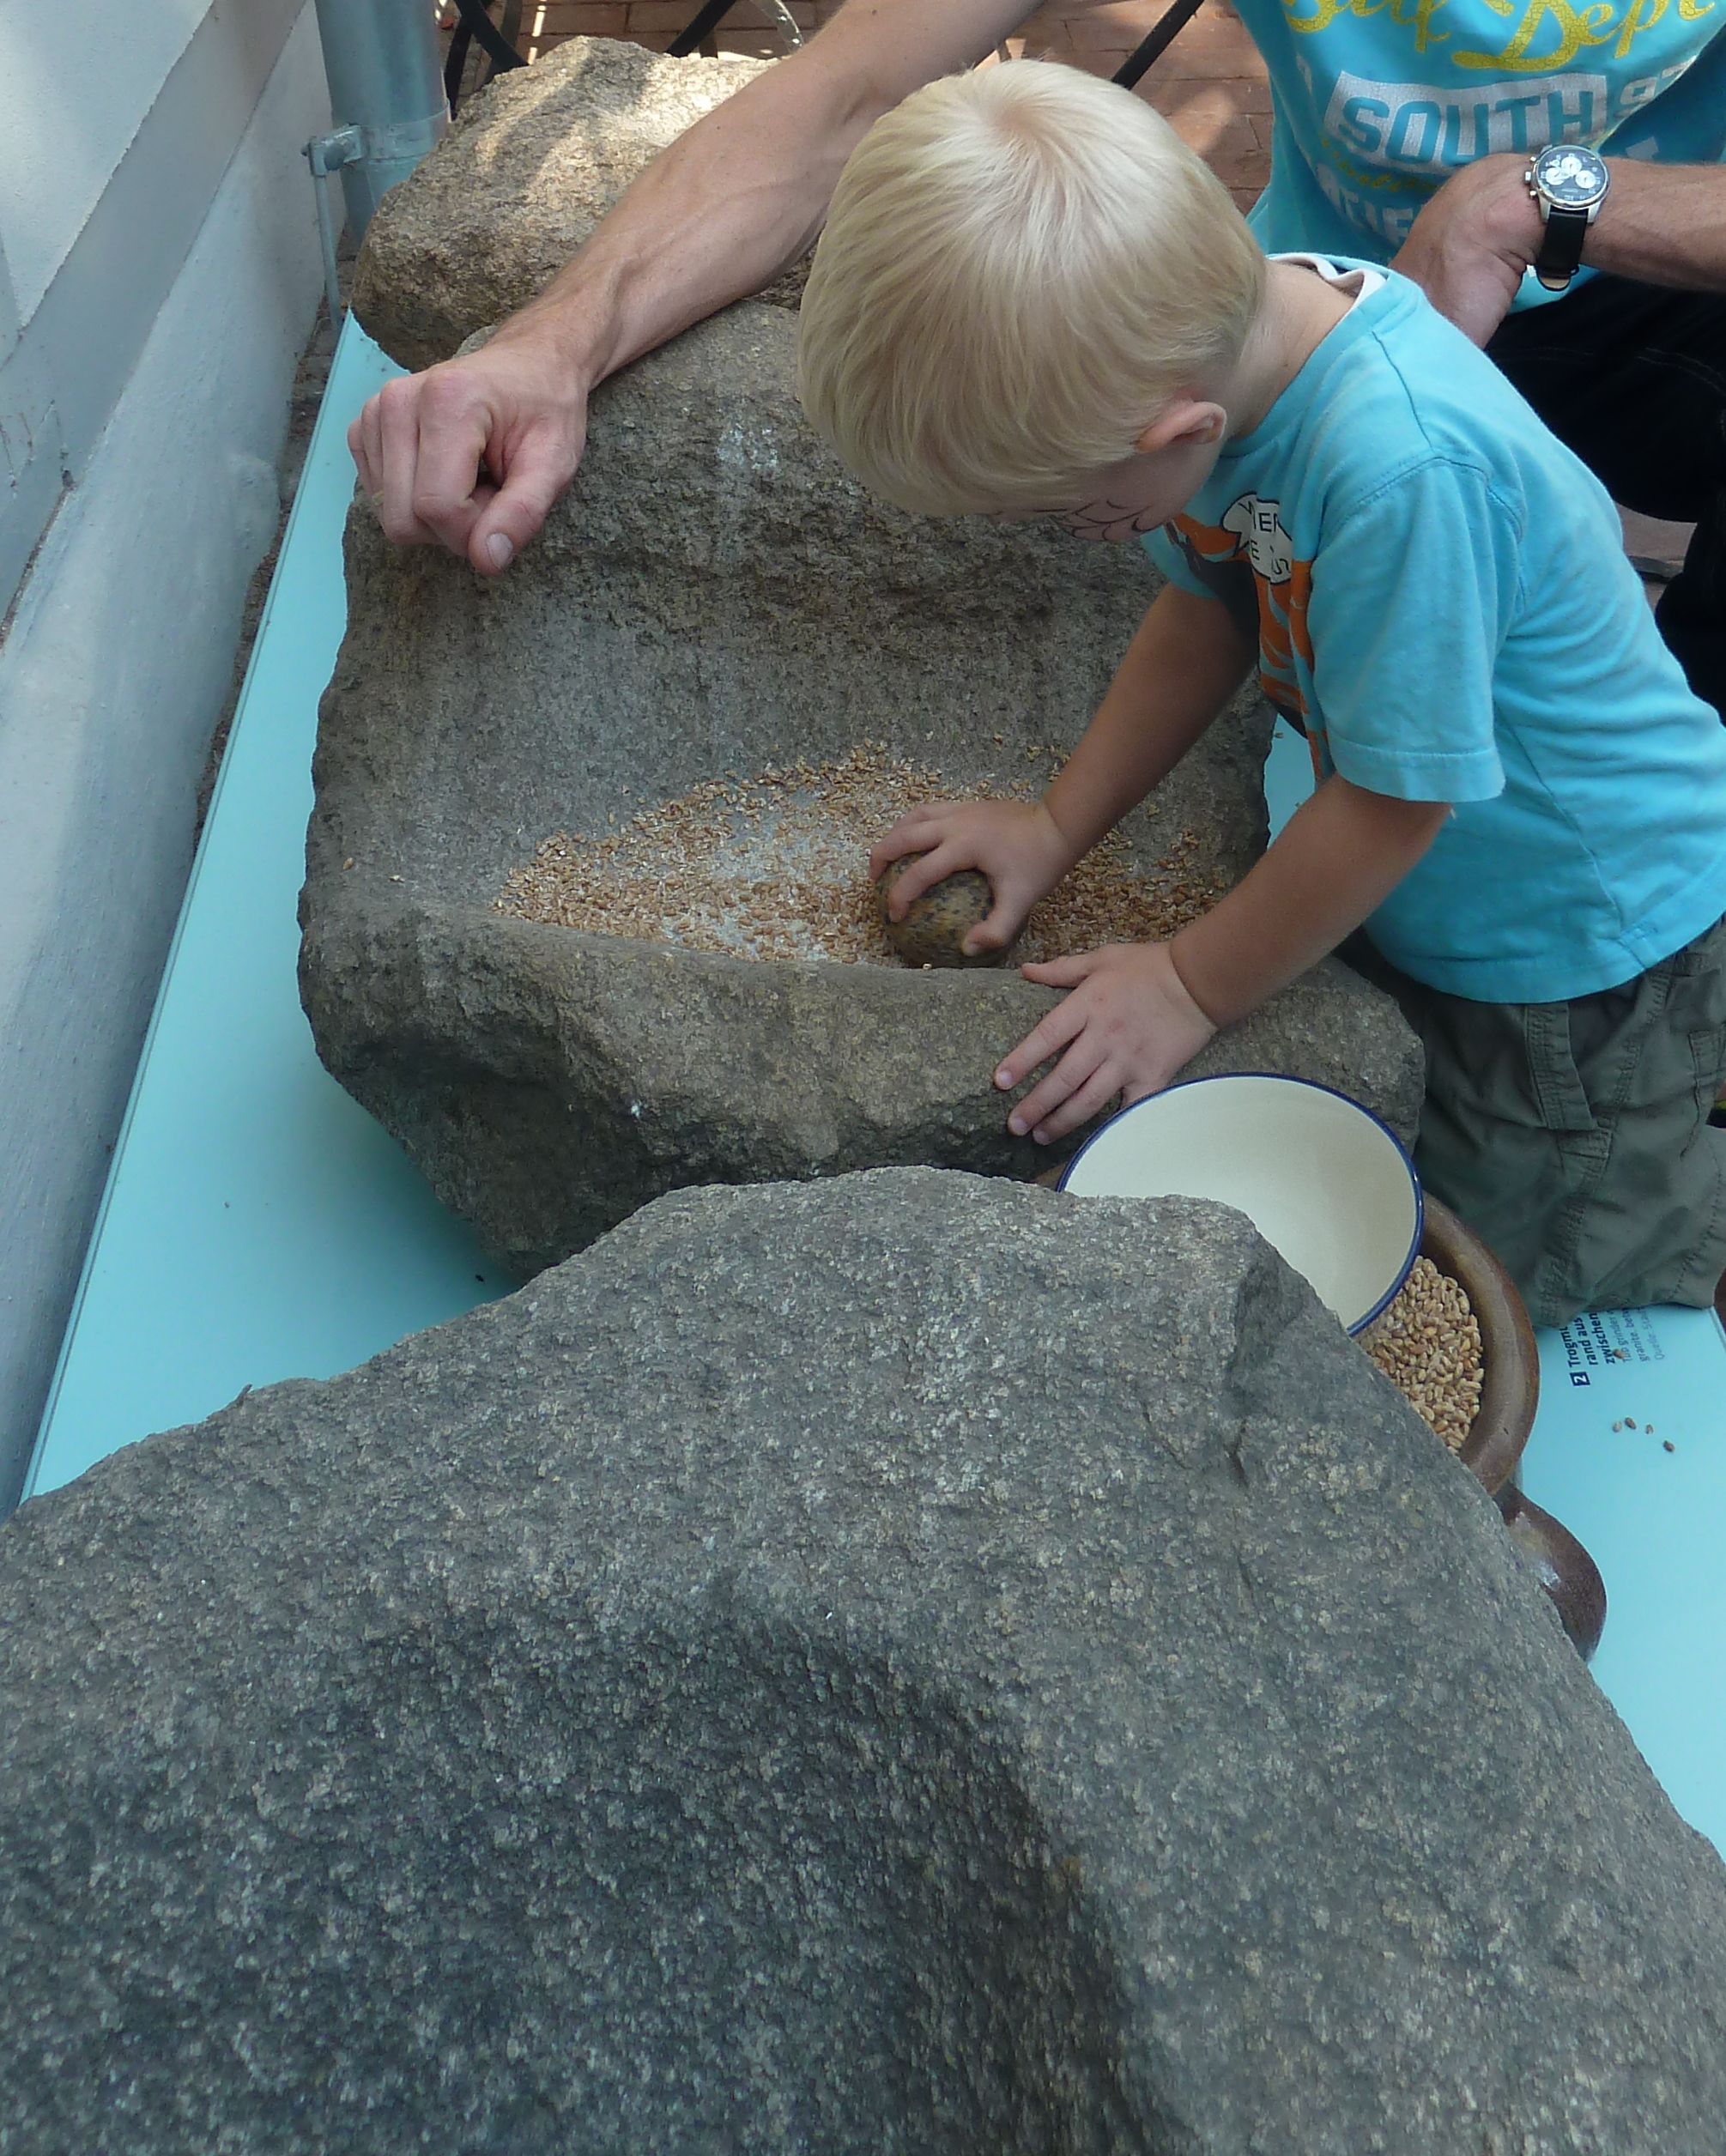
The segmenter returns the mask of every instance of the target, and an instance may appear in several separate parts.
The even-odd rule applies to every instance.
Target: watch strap
[[[1590,221],[1587,210],[1553,204],[1548,208],[1541,245],[1531,265],[1541,286],[1558,292],[1566,289],[1572,280],[1580,262],[1583,243]]]

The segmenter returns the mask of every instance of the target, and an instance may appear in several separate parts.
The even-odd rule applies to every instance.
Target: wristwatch
[[[1610,175],[1603,160],[1591,149],[1576,145],[1553,145],[1535,155],[1523,174],[1524,183],[1539,208],[1546,231],[1532,266],[1540,283],[1549,290],[1564,291],[1572,281],[1579,263],[1584,234],[1596,216],[1610,185]]]

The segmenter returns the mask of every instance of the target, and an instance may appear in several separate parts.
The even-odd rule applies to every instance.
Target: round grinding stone
[[[966,954],[963,948],[965,936],[989,914],[995,901],[988,877],[974,869],[961,870],[936,884],[913,902],[902,919],[894,922],[888,914],[888,899],[899,879],[921,855],[911,854],[891,863],[876,884],[884,931],[892,947],[910,966],[948,968],[997,966],[1008,960],[1005,949]]]

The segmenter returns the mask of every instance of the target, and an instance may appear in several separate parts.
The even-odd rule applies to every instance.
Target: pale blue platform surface
[[[1609,1614],[1592,1669],[1681,1813],[1726,1854],[1726,1564],[1723,1564],[1723,1524],[1726,1524],[1726,1337],[1712,1311],[1663,1308],[1584,1317],[1560,1332],[1541,1330],[1541,1401],[1522,1471],[1523,1490],[1578,1536],[1599,1566],[1607,1586]]]
[[[511,1287],[439,1205],[394,1143],[320,1069],[297,997],[297,918],[318,699],[332,668],[345,615],[339,538],[353,486],[344,429],[390,366],[351,322],[343,331],[26,1487],[31,1496],[58,1487],[121,1444],[212,1413],[248,1384],[331,1374]],[[1543,1403],[1524,1466],[1527,1493],[1581,1535],[1605,1573],[1612,1608],[1595,1673],[1687,1820],[1726,1849],[1726,1590],[1718,1552],[1726,1511],[1726,1340],[1711,1314],[1661,1311],[1592,1322],[1542,1339]],[[1305,749],[1291,734],[1277,742],[1267,779],[1280,820],[1306,784]]]
[[[395,368],[350,319],[343,330],[253,652],[26,1485],[26,1498],[65,1483],[105,1454],[149,1432],[204,1418],[250,1384],[333,1374],[507,1287],[462,1225],[443,1210],[397,1147],[318,1064],[296,990],[297,918],[318,706],[346,621],[340,536],[354,483],[344,431],[362,403]]]

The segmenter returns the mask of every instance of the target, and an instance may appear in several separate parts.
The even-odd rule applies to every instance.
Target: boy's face
[[[1192,499],[1214,467],[1227,431],[1226,413],[1217,404],[1186,402],[1171,409],[1142,433],[1134,454],[1085,481],[1072,506],[1033,513],[1052,518],[1081,538],[1113,542],[1142,536],[1168,522]]]

